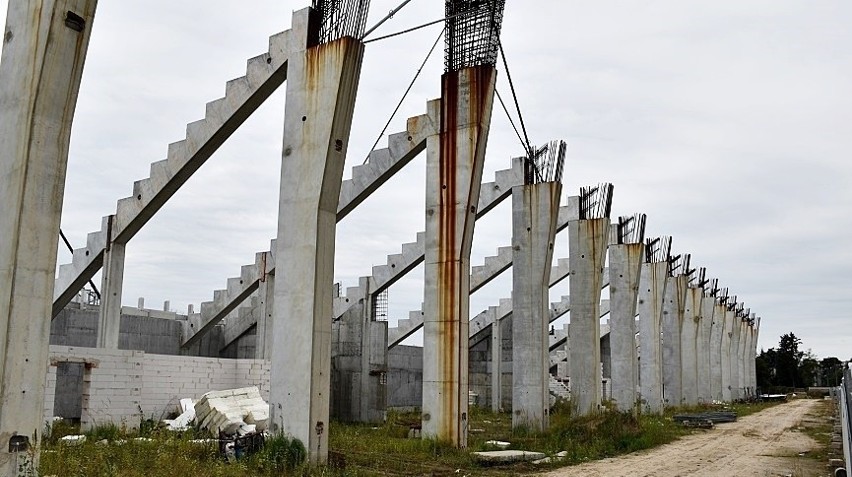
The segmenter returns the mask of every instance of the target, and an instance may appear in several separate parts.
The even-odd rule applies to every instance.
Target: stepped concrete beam
[[[71,129],[97,1],[93,0],[36,0],[25,2],[9,2],[0,65],[0,205],[0,356],[0,475],[30,475],[38,466],[38,431],[43,428],[44,383],[48,363],[51,299],[61,215]]]
[[[645,260],[640,271],[640,286],[637,310],[639,317],[640,359],[640,388],[642,404],[652,413],[661,413],[663,409],[661,347],[660,333],[664,299],[669,277],[670,263],[669,264],[670,237],[646,240]]]
[[[699,403],[698,341],[701,324],[701,313],[704,291],[702,283],[704,278],[699,278],[698,284],[689,284],[687,289],[683,324],[681,332],[681,368],[682,404],[689,406],[693,406]],[[704,273],[703,269],[699,272],[699,277],[703,277]]]
[[[611,228],[608,252],[609,256],[610,310],[610,327],[612,398],[619,410],[626,411],[634,409],[637,401],[636,388],[639,380],[636,371],[637,355],[635,341],[637,332],[635,319],[636,315],[640,272],[644,256],[644,229],[646,217],[643,213],[637,215],[620,217],[617,224]]]
[[[553,259],[553,248],[557,225],[559,205],[562,187],[559,181],[521,185],[513,190],[513,244],[508,251],[514,256],[513,263],[512,361],[513,365],[512,382],[512,418],[513,428],[522,427],[539,433],[549,428],[549,364],[548,327],[550,320],[548,293]],[[492,375],[499,375],[499,360],[493,364],[495,371]],[[492,332],[500,323],[492,324]]]
[[[89,279],[102,267],[108,242],[124,245],[148,222],[177,191],[238,128],[287,78],[288,62],[291,52],[304,50],[308,37],[308,9],[294,12],[291,30],[270,37],[268,52],[247,61],[247,75],[227,82],[224,97],[207,104],[205,118],[187,125],[185,139],[169,145],[167,159],[152,163],[150,177],[134,183],[132,196],[119,200],[111,229],[90,233],[85,247],[73,251],[72,263],[60,265],[53,293],[53,317],[57,315]]]
[[[724,327],[722,333],[721,348],[720,352],[721,356],[721,385],[722,401],[729,402],[732,400],[732,375],[731,370],[732,356],[731,352],[732,348],[735,313],[733,309],[733,304],[735,304],[736,296],[724,307]]]
[[[715,287],[716,279],[709,281],[710,285],[709,288],[705,288],[702,297],[700,309],[701,318],[699,322],[698,335],[696,343],[698,399],[700,403],[710,403],[713,399],[713,395],[711,391],[711,331],[714,317],[715,303]]]
[[[331,323],[336,223],[341,184],[364,48],[364,44],[349,35],[293,54],[289,60],[277,238],[275,256],[286,273],[276,274],[274,289],[270,391],[271,431],[290,435],[304,442],[311,462],[327,461],[330,394]]]
[[[579,216],[574,220],[569,221],[569,258],[571,265],[571,276],[569,282],[571,301],[569,364],[572,401],[581,416],[598,411],[601,403],[602,386],[600,336],[600,301],[604,266],[609,235],[612,186],[605,184],[594,188],[583,188],[580,195]],[[592,204],[605,204],[601,209],[595,209]]]
[[[182,344],[182,349],[188,349],[200,342],[201,338],[223,319],[230,314],[247,298],[258,290],[262,280],[275,269],[275,254],[268,252],[261,252],[256,254],[254,264],[241,266],[241,276],[227,279],[227,289],[214,291],[214,300],[202,303],[198,314],[190,317],[185,328],[184,340]],[[275,240],[272,247],[275,248]]]
[[[662,355],[663,377],[663,398],[666,406],[678,406],[682,404],[683,394],[681,376],[682,372],[681,351],[681,336],[685,312],[685,304],[688,287],[688,276],[681,273],[670,279],[666,289],[662,319]],[[682,268],[688,268],[688,259],[682,260],[687,265]]]
[[[722,391],[723,387],[722,375],[723,371],[722,350],[723,335],[725,334],[726,308],[723,301],[726,300],[726,291],[721,295],[716,295],[714,302],[713,319],[711,331],[710,349],[711,393],[713,401],[723,401],[723,395]]]
[[[458,447],[467,447],[468,407],[468,347],[470,252],[490,121],[496,71],[492,66],[473,66],[445,73],[442,78],[442,99],[440,115],[441,131],[427,140],[425,291],[422,437],[447,441]]]

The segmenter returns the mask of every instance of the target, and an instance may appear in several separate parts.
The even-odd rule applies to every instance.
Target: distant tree
[[[797,385],[800,387],[808,387],[815,386],[819,382],[820,370],[820,364],[813,352],[810,349],[805,352],[800,360],[798,368]]]
[[[836,357],[828,357],[821,360],[819,365],[820,379],[820,386],[835,386],[839,385],[842,378],[843,368],[843,363]]]
[[[799,346],[803,343],[792,332],[781,336],[778,349],[775,369],[776,373],[776,385],[780,386],[795,387],[800,384],[799,367],[804,354],[803,352],[799,351]]]
[[[776,372],[775,367],[777,359],[777,353],[774,347],[767,350],[761,350],[760,354],[756,357],[755,367],[756,373],[757,386],[762,389],[766,389],[773,386],[776,386],[775,377]]]

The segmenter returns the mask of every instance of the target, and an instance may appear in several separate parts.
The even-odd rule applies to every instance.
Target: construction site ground
[[[559,469],[545,474],[551,477],[603,477],[630,476],[681,477],[690,476],[713,477],[749,476],[826,476],[834,474],[827,466],[827,459],[821,458],[825,453],[825,442],[819,442],[810,435],[821,434],[830,426],[829,422],[833,401],[810,399],[797,399],[742,418],[733,423],[718,424],[714,429],[686,436],[671,443],[648,450]]]

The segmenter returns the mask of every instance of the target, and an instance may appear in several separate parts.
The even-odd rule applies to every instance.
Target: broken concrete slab
[[[489,464],[498,464],[518,462],[531,461],[542,459],[546,457],[546,453],[518,450],[502,450],[500,451],[493,451],[473,452],[472,454],[477,461]]]
[[[505,449],[512,445],[508,442],[495,440],[490,440],[485,442],[485,444],[491,446],[497,447],[501,449]]]
[[[200,428],[209,430],[215,434],[222,432],[226,434],[233,434],[247,425],[254,425],[257,432],[266,430],[269,417],[269,404],[261,397],[259,389],[255,386],[250,387],[219,391],[212,391],[205,394],[195,405],[196,421]]]

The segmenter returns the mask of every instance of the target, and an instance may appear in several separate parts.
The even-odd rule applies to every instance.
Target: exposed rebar
[[[602,183],[596,186],[592,186],[582,187],[580,193],[580,208],[579,212],[581,220],[607,218],[610,216],[612,203],[613,185],[609,183]]]
[[[505,5],[505,0],[446,0],[445,5],[445,15],[448,19],[445,52],[445,72],[458,71],[467,67],[482,65],[496,65],[500,33]]]
[[[319,34],[319,43],[327,43],[347,36],[361,39],[364,35],[369,8],[370,0],[313,0],[312,6],[321,19]]]

